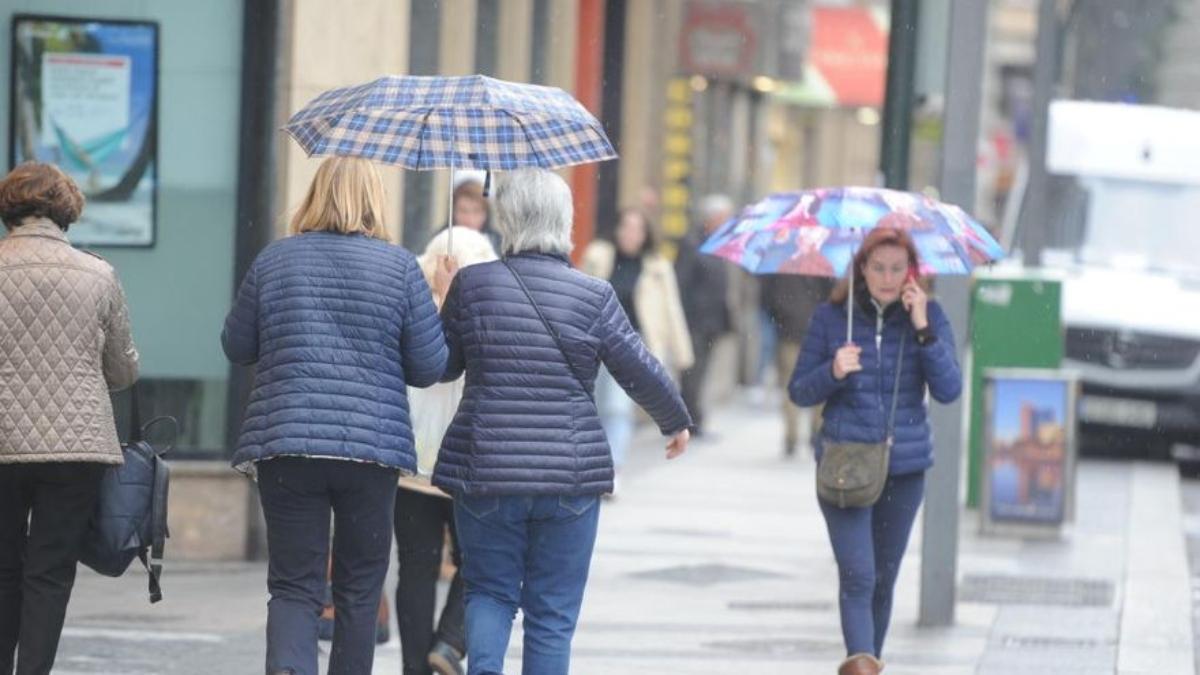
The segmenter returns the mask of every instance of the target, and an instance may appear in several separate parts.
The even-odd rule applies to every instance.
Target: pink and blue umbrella
[[[881,223],[906,229],[912,237],[919,255],[921,274],[969,274],[976,266],[991,263],[1004,257],[1004,250],[984,227],[956,206],[940,202],[920,194],[879,188],[841,187],[774,194],[748,207],[709,237],[700,251],[737,263],[754,274],[795,274],[811,276],[840,277],[846,273],[855,252],[872,229]]]

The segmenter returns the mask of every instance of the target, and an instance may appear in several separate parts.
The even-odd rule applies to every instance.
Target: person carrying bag
[[[818,503],[825,519],[839,574],[839,607],[847,657],[838,670],[840,675],[875,675],[882,669],[881,656],[891,614],[893,591],[913,523],[923,497],[925,471],[933,464],[933,447],[925,400],[927,392],[936,402],[951,403],[961,394],[962,380],[950,325],[938,303],[930,301],[915,274],[919,261],[913,241],[905,230],[880,224],[873,229],[854,258],[851,269],[856,293],[850,298],[848,278],[835,288],[829,301],[816,309],[789,384],[789,397],[800,407],[824,406],[822,429],[816,447],[818,463]],[[848,319],[852,321],[850,341],[846,341]]]
[[[137,379],[139,355],[132,341],[128,305],[115,271],[104,259],[73,247],[66,234],[83,210],[84,197],[74,182],[55,165],[25,162],[0,181],[0,216],[9,232],[0,242],[0,345],[0,441],[0,674],[39,675],[52,671],[80,554],[108,467],[123,463],[109,392],[128,388]]]

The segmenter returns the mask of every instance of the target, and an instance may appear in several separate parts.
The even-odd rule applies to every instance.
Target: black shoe
[[[439,640],[428,655],[427,662],[437,675],[465,675],[462,666],[463,654],[453,647],[444,642]]]
[[[787,458],[792,458],[796,455],[797,449],[797,443],[794,441],[785,441],[784,446],[784,456]]]

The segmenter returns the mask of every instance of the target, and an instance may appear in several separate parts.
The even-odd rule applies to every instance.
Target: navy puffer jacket
[[[833,377],[832,362],[837,349],[846,343],[846,304],[822,304],[815,313],[789,385],[790,399],[801,407],[824,404],[821,441],[878,442],[885,438],[887,417],[891,407],[901,335],[907,334],[895,416],[894,441],[890,459],[890,473],[894,475],[924,471],[933,464],[932,441],[925,400],[926,389],[938,403],[951,403],[961,394],[962,382],[952,331],[942,308],[932,300],[928,302],[928,320],[938,339],[923,347],[919,345],[909,315],[899,302],[888,306],[880,317],[871,301],[855,304],[853,342],[861,348],[861,370],[840,381]],[[823,448],[817,443],[818,461]],[[878,333],[882,349],[876,348]]]
[[[405,386],[426,387],[436,382],[445,369],[447,351],[431,293],[413,255],[401,247],[361,235],[305,233],[272,243],[259,254],[245,277],[221,335],[227,358],[242,365],[258,364],[233,464],[246,469],[252,462],[282,455],[335,458],[374,463],[412,474],[416,466]]]
[[[599,365],[602,361],[633,399],[649,413],[664,434],[671,435],[691,426],[690,418],[674,384],[632,328],[610,284],[573,269],[565,257],[528,253],[508,257],[561,339],[582,386],[512,274],[501,261],[481,264],[459,270],[441,312],[450,356],[444,380],[453,380],[465,371],[465,391],[457,412],[443,442],[432,482],[454,495],[586,495],[612,491],[612,456],[591,395]]]

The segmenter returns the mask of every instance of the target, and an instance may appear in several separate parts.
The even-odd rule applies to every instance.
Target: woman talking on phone
[[[842,280],[826,303],[816,309],[789,385],[789,397],[801,408],[823,404],[823,427],[817,444],[819,501],[839,571],[839,609],[847,657],[838,670],[839,675],[876,675],[882,668],[881,656],[892,607],[893,589],[916,514],[923,498],[925,472],[933,463],[932,442],[925,401],[927,391],[938,403],[952,403],[960,394],[962,380],[950,325],[940,306],[928,298],[918,276],[918,254],[911,238],[894,214],[886,217],[871,231],[853,259],[854,295],[851,299],[849,278]],[[863,457],[878,457],[878,469],[853,471],[853,463]],[[863,480],[867,483],[855,491],[838,489]],[[852,310],[851,340],[847,340],[848,311]]]

